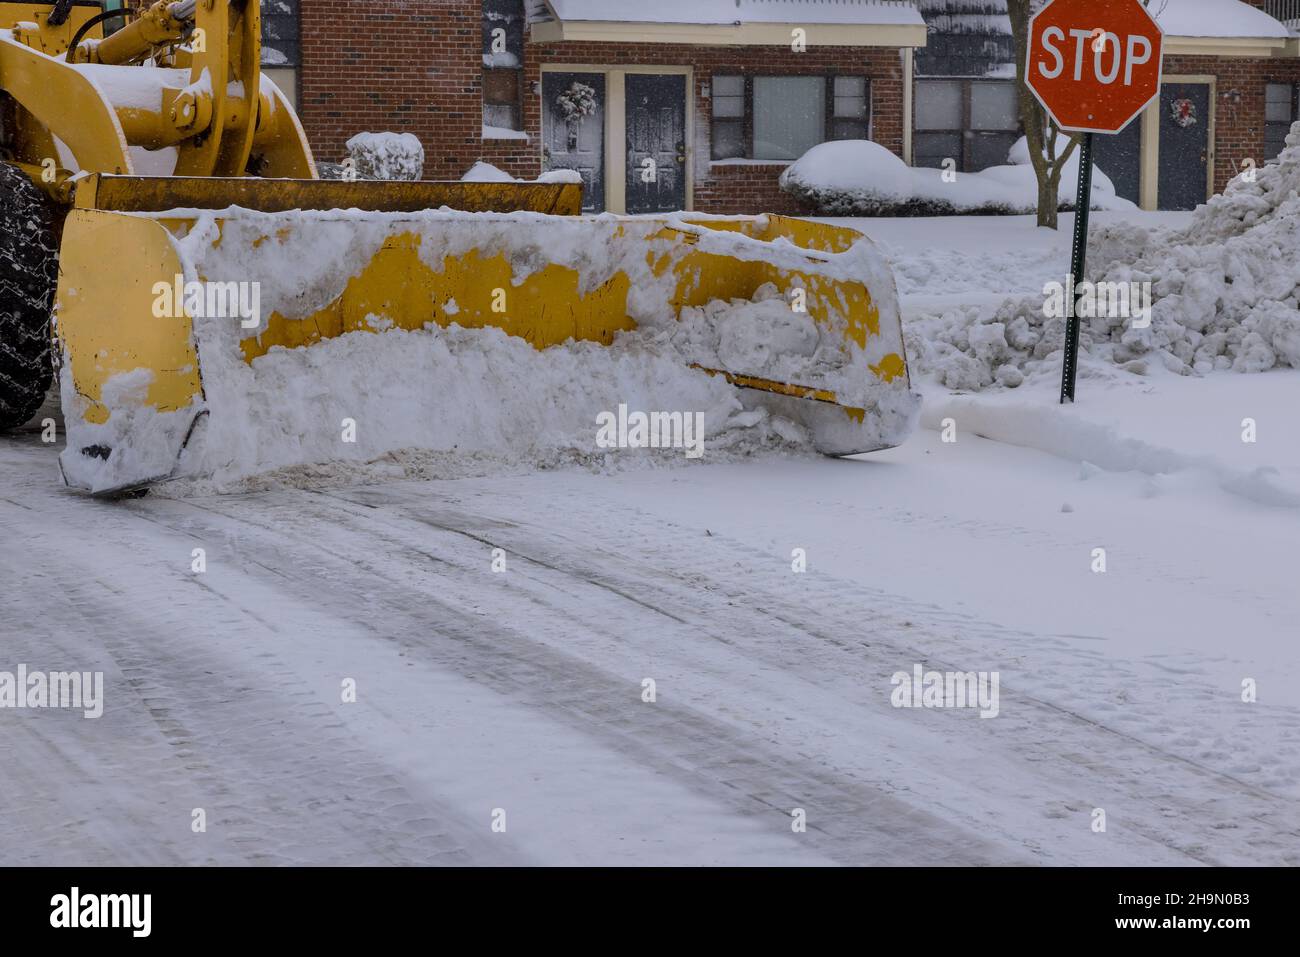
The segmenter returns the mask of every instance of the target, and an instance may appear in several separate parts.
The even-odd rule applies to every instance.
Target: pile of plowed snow
[[[901,350],[896,334],[872,336],[864,348],[846,336],[844,316],[822,328],[787,303],[773,284],[756,290],[753,298],[683,309],[680,322],[671,303],[678,276],[650,266],[655,257],[701,250],[774,263],[791,271],[808,268],[808,251],[788,243],[759,243],[735,232],[679,224],[696,235],[696,247],[660,237],[659,224],[435,211],[401,216],[352,212],[274,214],[228,211],[198,213],[190,231],[175,243],[188,274],[245,276],[258,283],[263,315],[309,316],[341,295],[358,263],[366,263],[396,230],[419,236],[421,261],[436,263],[475,249],[499,249],[509,256],[515,285],[551,263],[577,271],[584,288],[597,289],[621,269],[629,276],[628,317],[639,326],[607,346],[576,340],[541,350],[498,329],[459,327],[460,306],[449,298],[417,328],[394,328],[393,316],[372,315],[370,328],[296,348],[272,347],[249,364],[240,349],[248,333],[230,319],[200,316],[192,320],[204,395],[182,410],[158,412],[146,401],[151,377],[145,369],[112,378],[103,391],[113,415],[98,425],[70,414],[64,475],[78,487],[111,491],[145,479],[180,478],[226,489],[263,475],[330,466],[352,475],[372,465],[384,478],[396,468],[428,475],[459,457],[489,468],[542,467],[566,462],[619,469],[626,462],[665,463],[750,455],[762,451],[862,450],[899,444],[914,427],[920,400],[902,376],[882,384],[869,370]],[[894,284],[882,257],[866,242],[842,254],[821,254],[823,275],[869,282],[882,330],[897,329]],[[739,389],[707,369],[765,377],[832,392],[867,414],[858,422],[823,403]],[[80,408],[68,374],[64,383],[65,410]],[[640,230],[643,241],[618,243],[619,235]],[[619,421],[616,444],[607,429],[610,416]],[[638,416],[658,423],[636,432]],[[86,449],[112,449],[107,457],[84,454]]]
[[[1158,365],[1185,376],[1219,370],[1258,372],[1278,366],[1300,367],[1300,123],[1292,131],[1277,162],[1235,178],[1224,193],[1198,209],[1186,229],[1152,230],[1128,223],[1104,227],[1090,235],[1088,275],[1095,283],[1151,283],[1152,308],[1149,327],[1135,327],[1130,317],[1106,316],[1083,319],[1081,339],[1086,364],[1141,374]],[[932,374],[947,388],[975,391],[994,385],[1013,387],[1039,374],[1058,375],[1066,320],[1044,315],[1046,294],[1007,300],[995,308],[970,306],[916,318],[906,326],[909,352],[920,372]]]

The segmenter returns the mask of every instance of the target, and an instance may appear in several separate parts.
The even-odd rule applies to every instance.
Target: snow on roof
[[[1287,27],[1265,12],[1239,0],[1149,0],[1149,9],[1169,37],[1258,38],[1287,38],[1290,34]],[[916,0],[934,32],[942,33],[1008,33],[1010,29],[1005,0]]]
[[[886,25],[923,25],[922,17],[911,0],[650,0],[548,0],[556,15],[561,21],[603,21],[708,25],[748,23]]]
[[[1287,27],[1263,11],[1239,0],[1151,0],[1149,10],[1168,36],[1231,38],[1288,38],[1291,34]]]
[[[525,0],[525,12],[529,23],[538,22],[545,22],[552,19],[546,0]]]

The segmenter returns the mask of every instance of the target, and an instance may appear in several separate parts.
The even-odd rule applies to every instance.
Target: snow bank
[[[1111,226],[1095,235],[1090,272],[1109,281],[1151,281],[1153,285],[1153,315],[1150,329],[1131,329],[1114,320],[1093,330],[1095,335],[1112,343],[1114,359],[1121,362],[1154,355],[1182,374],[1229,368],[1241,372],[1258,372],[1278,366],[1300,366],[1300,127],[1296,125],[1287,139],[1287,146],[1276,163],[1236,177],[1224,192],[1197,210],[1188,228],[1176,231],[1153,231]]]
[[[1127,222],[1096,229],[1090,237],[1088,275],[1094,282],[1119,285],[1150,284],[1151,306],[1149,326],[1117,314],[1083,318],[1081,331],[1086,373],[1108,375],[1102,367],[1140,375],[1161,368],[1184,376],[1220,370],[1258,372],[1281,366],[1300,368],[1300,127],[1296,125],[1278,162],[1233,179],[1224,193],[1196,210],[1188,227],[1175,230],[1150,229]],[[1009,299],[995,306],[978,303],[914,317],[905,330],[915,367],[950,389],[973,391],[996,385],[1014,387],[1039,375],[1058,375],[1066,320],[1044,315],[1045,294]]]
[[[883,216],[981,214],[1026,214],[1037,210],[1037,181],[1029,160],[1028,148],[1024,136],[1013,147],[1009,156],[1010,165],[994,167],[975,173],[950,173],[941,169],[908,167],[900,158],[879,144],[865,140],[833,141],[816,146],[783,172],[780,182],[782,189],[823,214],[841,216]],[[1133,204],[1116,195],[1112,181],[1099,169],[1093,170],[1092,209],[1134,209]],[[1059,192],[1061,209],[1076,207],[1079,164],[1076,152],[1063,171]],[[1058,142],[1063,149],[1067,141],[1063,139]]]
[[[363,179],[384,180],[418,181],[422,178],[425,158],[424,150],[418,138],[408,133],[363,133],[355,135],[348,140],[346,146],[358,176]]]
[[[938,431],[946,420],[954,421],[966,433],[1008,444],[1034,449],[1080,464],[1082,479],[1097,471],[1142,473],[1155,479],[1181,473],[1208,478],[1219,489],[1256,504],[1277,508],[1300,508],[1300,470],[1285,460],[1279,466],[1244,464],[1233,416],[1221,414],[1228,402],[1220,389],[1209,396],[1188,396],[1176,389],[1164,397],[1146,387],[1142,396],[1126,394],[1123,385],[1117,391],[1119,401],[1095,400],[1065,407],[1053,401],[1056,391],[1045,383],[1031,395],[932,396],[927,400],[921,424]],[[1214,452],[1195,447],[1177,427],[1186,415],[1196,415],[1199,422],[1221,422],[1224,439]],[[1143,416],[1131,414],[1138,403],[1143,405]],[[1149,494],[1158,494],[1160,485],[1149,486]]]

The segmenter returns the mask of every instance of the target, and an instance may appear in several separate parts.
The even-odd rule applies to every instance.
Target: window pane
[[[1268,84],[1266,90],[1266,121],[1271,122],[1290,122],[1293,117],[1293,90],[1290,85],[1280,84]]]
[[[727,96],[744,96],[744,79],[740,76],[714,76],[712,80],[712,92],[714,97]]]
[[[917,130],[958,130],[962,128],[962,87],[959,82],[947,81],[919,81],[916,90],[916,118],[915,125]]]
[[[978,130],[991,130],[1008,131],[1018,129],[1017,104],[1017,97],[1014,83],[1008,82],[991,83],[987,82],[980,82],[971,84],[971,128]]]
[[[1290,129],[1290,124],[1275,124],[1271,123],[1266,125],[1265,150],[1264,161],[1275,160],[1285,146],[1285,141]]]
[[[959,165],[961,161],[961,135],[957,133],[948,134],[922,133],[914,135],[914,165],[918,167],[928,167],[937,168],[942,167],[944,159],[951,158]]]
[[[833,126],[831,138],[836,140],[855,139],[869,139],[867,125],[863,120],[835,119]]]
[[[975,172],[993,166],[1006,165],[1008,153],[1018,137],[1016,133],[977,133],[970,136],[968,143],[970,148],[969,155],[964,171]]]
[[[277,0],[277,2],[264,5],[261,14],[262,38],[262,64],[269,66],[297,66],[300,62],[299,0]],[[110,26],[115,21],[109,21]]]
[[[512,105],[504,104],[493,104],[485,102],[483,108],[483,125],[500,129],[519,130],[518,108]]]
[[[713,98],[713,117],[718,118],[731,118],[744,119],[744,97],[717,97]]]
[[[712,111],[714,117],[733,118],[744,118],[744,97],[742,88],[742,93],[734,95],[729,94],[720,95],[714,90]]]
[[[483,77],[483,123],[487,126],[516,130],[520,130],[520,82],[522,70],[484,70]]]
[[[754,81],[754,159],[795,160],[825,139],[826,80],[821,77],[756,77]]]
[[[747,145],[744,141],[743,130],[743,122],[739,120],[715,120],[713,125],[712,148],[712,157],[716,160],[738,158],[746,158],[748,153]]]
[[[834,102],[834,114],[837,118],[850,119],[864,119],[867,114],[867,109],[865,97],[857,98],[849,98],[837,96]]]
[[[868,107],[866,79],[861,77],[837,77],[834,81],[834,116],[838,118],[862,120],[867,117]]]
[[[836,77],[834,81],[834,96],[839,97],[852,97],[861,98],[865,96],[866,82],[865,77]]]

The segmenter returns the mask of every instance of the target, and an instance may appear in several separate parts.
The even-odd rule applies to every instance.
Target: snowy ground
[[[901,449],[853,460],[793,458],[596,473],[574,469],[368,486],[330,485],[238,495],[100,502],[57,487],[56,450],[32,434],[0,442],[1,668],[104,670],[107,704],[98,721],[60,710],[0,712],[0,863],[29,863],[1198,864],[1300,864],[1300,604],[1291,557],[1300,515],[1300,434],[1291,411],[1300,371],[1080,380],[1080,404],[1062,414],[1045,385],[974,399],[926,385],[925,429]],[[1051,239],[1018,218],[861,222],[895,260],[905,311],[915,315],[937,299],[1038,291],[1068,267],[1068,216]],[[891,676],[913,668],[1000,673],[1000,713],[891,707]],[[1240,441],[1245,417],[1257,419],[1258,442]],[[1242,703],[1242,680],[1258,682],[1258,702]],[[206,549],[207,572],[192,572],[192,549]],[[808,572],[791,571],[792,550],[806,550]],[[193,809],[206,810],[207,833],[191,831]],[[806,810],[807,832],[792,832],[792,809]],[[355,679],[357,702],[341,702],[341,682]],[[1095,548],[1106,549],[1107,572],[1093,573]],[[506,551],[506,571],[492,572],[493,549]],[[958,441],[942,442],[943,420],[952,418]],[[642,701],[644,679],[656,681],[657,701]],[[1106,811],[1106,832],[1092,831],[1095,808]],[[506,832],[492,831],[494,809],[505,810]]]

